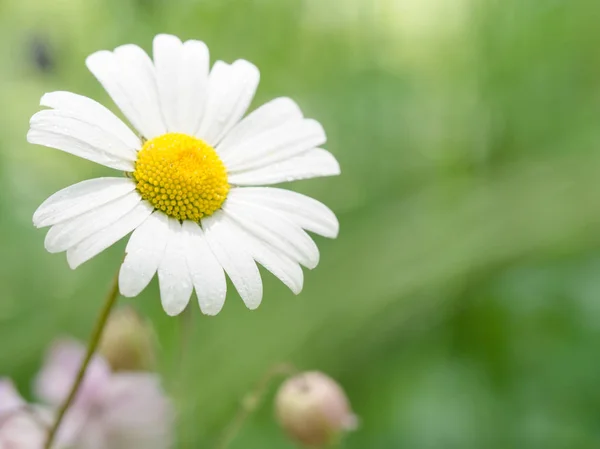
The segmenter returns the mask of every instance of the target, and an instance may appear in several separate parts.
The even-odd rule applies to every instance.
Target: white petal
[[[202,219],[202,226],[211,249],[213,253],[230,278],[248,309],[255,309],[261,304],[263,290],[260,273],[251,255],[244,249],[243,242],[239,241],[238,234],[231,227],[227,221],[223,220],[223,211],[219,210],[212,216]]]
[[[183,48],[183,65],[179,88],[179,95],[181,100],[179,110],[181,131],[188,134],[194,134],[199,128],[204,111],[207,93],[209,70],[209,50],[205,43],[197,40],[189,40],[184,43]]]
[[[60,111],[72,117],[78,118],[86,122],[96,124],[122,141],[129,148],[138,150],[141,146],[141,140],[130,130],[128,126],[109,110],[99,103],[87,97],[68,92],[60,91],[45,94],[41,99],[40,104]]]
[[[169,131],[193,134],[198,130],[203,112],[208,79],[209,61],[209,54],[207,46],[201,41],[188,41],[183,44],[176,36],[162,34],[155,37],[154,42],[154,60],[160,99],[163,114]]]
[[[284,283],[295,294],[299,294],[303,286],[303,273],[301,267],[294,261],[255,235],[248,232],[236,222],[228,218],[232,228],[239,232],[240,240],[244,242],[244,247],[256,261],[262,265]]]
[[[257,68],[246,60],[239,60],[230,65],[218,60],[214,65],[208,80],[208,94],[205,112],[199,129],[196,135],[212,146],[216,146],[225,135],[241,118],[248,108],[257,88],[260,76]]]
[[[168,315],[173,316],[180,314],[185,308],[189,302],[193,289],[192,280],[189,273],[186,260],[186,248],[181,225],[179,221],[169,217],[168,228],[168,238],[163,257],[160,262],[158,268],[158,273],[161,301],[163,308]]]
[[[116,222],[84,240],[75,246],[67,250],[67,259],[69,266],[73,269],[95,256],[115,243],[144,222],[149,215],[153,212],[153,208],[147,202],[142,201],[132,210]]]
[[[154,276],[163,257],[169,233],[168,224],[168,217],[162,212],[155,211],[139,227],[135,229],[126,247],[126,256],[120,270],[119,277],[119,286],[121,294],[126,297],[135,297],[144,290]]]
[[[223,211],[232,218],[244,229],[266,243],[276,248],[292,259],[311,269],[316,267],[319,261],[319,251],[311,237],[296,224],[286,218],[275,213],[270,209],[230,198],[224,204]]]
[[[283,215],[304,229],[326,237],[333,238],[337,237],[339,230],[339,223],[334,213],[326,206],[320,202],[310,197],[290,190],[266,187],[247,187],[231,189],[228,196],[230,199],[234,199],[270,208],[276,213]]]
[[[254,138],[262,133],[278,127],[287,122],[300,120],[303,118],[302,113],[297,104],[292,100],[285,97],[281,97],[273,100],[261,106],[235,125],[218,146],[217,150],[221,156],[228,154],[230,155],[247,140]]]
[[[175,36],[163,34],[158,34],[153,41],[153,55],[159,96],[162,113],[166,123],[168,131],[173,131],[177,130],[178,120],[178,106],[179,100],[178,91],[179,79],[181,67],[181,62],[183,58],[182,42]]]
[[[266,185],[318,177],[340,175],[340,168],[338,162],[332,154],[325,150],[317,148],[309,151],[299,156],[259,168],[230,174],[228,177],[230,184],[244,186]]]
[[[103,86],[114,101],[133,125],[145,138],[149,139],[165,133],[166,128],[163,122],[160,110],[153,64],[147,54],[140,48],[134,45],[125,45],[117,48],[114,52],[100,51],[89,56],[85,61],[88,68]]]
[[[223,307],[226,295],[226,283],[225,274],[223,269],[212,252],[201,228],[198,224],[188,220],[182,224],[185,240],[187,265],[195,288],[201,310],[205,315],[215,315],[219,313]]]
[[[38,127],[32,127],[27,134],[27,142],[40,145],[60,150],[105,166],[114,169],[131,172],[135,169],[133,162],[109,154],[93,146],[86,142],[73,137],[67,134],[63,134],[61,130],[51,131],[45,130]]]
[[[131,180],[127,178],[97,178],[78,183],[61,190],[51,196],[40,205],[33,216],[33,222],[36,227],[43,227],[53,225],[75,217],[100,206],[123,196],[135,189],[135,183]]]
[[[30,129],[62,135],[84,143],[94,148],[97,153],[99,153],[98,157],[104,157],[110,160],[114,159],[135,162],[137,155],[137,148],[129,147],[112,133],[93,122],[87,122],[78,117],[74,117],[60,110],[42,110],[33,115],[30,121]]]
[[[133,191],[124,196],[81,215],[73,219],[54,226],[48,231],[45,241],[45,247],[48,252],[53,253],[65,251],[80,242],[87,237],[110,225],[116,221],[134,208],[142,199],[137,191]]]
[[[311,119],[289,121],[276,128],[258,135],[241,143],[231,155],[225,154],[223,160],[227,167],[229,172],[234,174],[239,172],[263,167],[281,161],[292,158],[317,147],[326,141],[326,135],[320,123]]]

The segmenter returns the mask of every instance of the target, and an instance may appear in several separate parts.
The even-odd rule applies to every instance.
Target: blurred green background
[[[160,308],[156,280],[138,299],[124,300],[152,318],[160,339],[160,359],[166,385],[180,408],[178,448],[211,448],[242,397],[271,365],[284,361],[330,373],[345,386],[363,425],[344,442],[346,448],[393,449],[600,448],[600,2],[593,0],[0,0],[0,373],[14,378],[26,393],[49,341],[63,334],[86,339],[124,248],[124,241],[72,272],[63,255],[49,255],[43,248],[44,231],[34,229],[30,219],[35,208],[54,191],[93,176],[108,175],[111,171],[57,151],[26,144],[27,125],[44,91],[67,90],[87,95],[116,109],[84,65],[87,54],[133,42],[150,51],[153,36],[162,31],[207,42],[213,59],[249,59],[261,69],[262,80],[253,107],[282,94],[296,99],[307,116],[320,120],[329,134],[327,147],[340,160],[341,177],[296,183],[291,187],[322,200],[338,214],[342,229],[338,240],[317,239],[322,253],[320,267],[306,274],[305,290],[297,298],[265,271],[265,300],[256,312],[247,311],[231,287],[224,311],[215,318],[203,317],[193,302],[193,336],[181,371],[177,367],[181,321],[167,317]],[[272,420],[272,388],[262,409],[248,421],[230,448],[294,448]]]

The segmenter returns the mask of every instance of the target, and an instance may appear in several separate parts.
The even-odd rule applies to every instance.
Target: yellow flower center
[[[202,218],[210,215],[219,209],[226,198],[230,187],[228,183],[226,168],[214,149],[200,139],[182,133],[168,133],[147,141],[139,152],[133,175],[142,198],[148,201],[157,209],[172,217],[182,220],[198,221]]]

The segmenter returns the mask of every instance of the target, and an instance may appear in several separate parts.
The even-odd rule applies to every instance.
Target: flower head
[[[91,54],[85,62],[141,137],[137,135],[110,111],[89,98],[67,92],[55,92],[44,95],[40,104],[49,108],[33,115],[28,136],[29,142],[55,148],[126,173],[127,177],[91,179],[63,189],[46,200],[33,215],[34,224],[39,227],[51,226],[44,244],[49,252],[66,251],[69,264],[74,269],[133,231],[119,276],[120,292],[125,296],[137,296],[158,272],[162,305],[169,315],[177,315],[187,306],[194,288],[202,311],[212,316],[221,310],[226,296],[226,272],[247,306],[254,310],[262,300],[262,283],[256,262],[266,267],[296,294],[302,290],[303,274],[300,265],[313,269],[319,261],[319,251],[306,230],[334,239],[339,231],[336,217],[327,207],[313,199],[291,191],[263,186],[302,179],[339,174],[339,166],[332,154],[318,147],[327,141],[320,123],[304,117],[295,102],[288,98],[276,98],[244,117],[260,80],[258,68],[243,59],[230,64],[218,60],[209,71],[209,54],[205,43],[191,40],[183,43],[172,35],[159,35],[154,39],[153,60],[141,49],[133,44]]]
[[[97,355],[88,368],[81,388],[73,405],[67,413],[60,430],[64,441],[68,442],[68,447],[78,449],[125,449],[129,448],[166,449],[171,447],[174,416],[171,403],[162,390],[158,376],[148,373],[112,373],[106,362]],[[85,350],[78,342],[66,340],[56,343],[49,351],[45,363],[36,380],[35,390],[39,398],[56,407],[62,404],[68,393],[84,356]]]
[[[298,374],[284,382],[277,393],[275,405],[277,418],[290,437],[303,444],[310,447],[325,447],[331,445],[346,431],[355,429],[357,425],[357,418],[352,412],[347,397],[340,385],[331,378],[323,373],[315,371]]]

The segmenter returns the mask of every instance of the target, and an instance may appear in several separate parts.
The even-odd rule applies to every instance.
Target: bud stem
[[[106,297],[103,307],[97,320],[90,339],[85,357],[80,367],[73,385],[66,399],[60,408],[57,414],[56,419],[49,432],[43,449],[49,449],[51,448],[64,417],[69,408],[72,404],[82,384],[85,374],[100,341],[107,321],[119,295],[118,280],[118,270],[111,287]]]
[[[215,449],[226,449],[236,437],[245,422],[252,413],[258,409],[272,381],[279,376],[284,376],[296,374],[297,370],[293,365],[285,363],[280,363],[273,366],[264,373],[262,377],[251,391],[247,393],[242,400],[236,413],[225,429]]]

